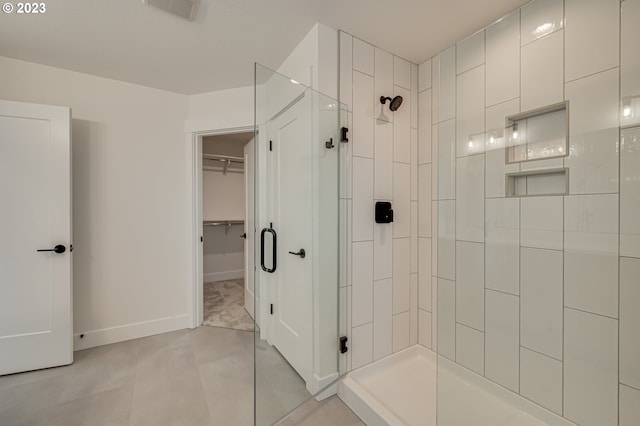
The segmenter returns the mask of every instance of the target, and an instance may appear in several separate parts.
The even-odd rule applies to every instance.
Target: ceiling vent
[[[199,0],[142,0],[145,4],[169,13],[177,17],[191,21],[195,19],[198,3]]]

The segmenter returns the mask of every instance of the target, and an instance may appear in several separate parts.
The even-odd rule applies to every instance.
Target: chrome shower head
[[[389,97],[381,96],[380,99],[381,104],[385,104],[388,99],[390,101],[389,108],[392,111],[396,111],[401,105],[403,101],[403,97],[398,95],[393,98],[393,99]]]

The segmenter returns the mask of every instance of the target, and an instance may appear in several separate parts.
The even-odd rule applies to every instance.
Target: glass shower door
[[[338,243],[339,203],[338,184],[340,108],[338,102],[267,68],[257,64],[255,78],[255,254],[255,425],[272,425],[309,398],[336,380],[338,376],[338,302],[339,250]]]

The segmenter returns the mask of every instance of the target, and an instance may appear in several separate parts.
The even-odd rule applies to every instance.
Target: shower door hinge
[[[272,140],[270,140],[269,143],[269,151],[273,151]]]
[[[270,304],[270,313],[272,316],[274,312],[273,305],[274,304]]]
[[[339,340],[340,348],[340,353],[343,354],[347,352],[348,350],[347,344],[348,340],[349,339],[345,336],[341,336]]]
[[[345,143],[349,141],[347,134],[349,130],[347,127],[342,127],[341,130],[341,142],[345,142]]]

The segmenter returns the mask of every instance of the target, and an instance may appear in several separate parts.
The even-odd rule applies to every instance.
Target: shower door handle
[[[261,267],[263,271],[270,273],[274,273],[276,269],[277,265],[277,235],[275,230],[271,228],[264,228],[261,232]],[[273,243],[272,244],[272,268],[267,268],[265,264],[265,236],[266,232],[272,234]]]

